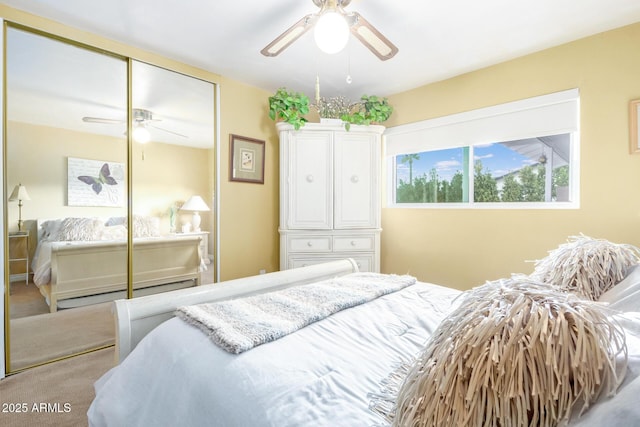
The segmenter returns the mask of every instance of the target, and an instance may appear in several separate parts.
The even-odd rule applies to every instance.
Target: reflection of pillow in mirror
[[[103,228],[104,228],[102,221],[96,218],[65,218],[62,223],[59,229],[58,241],[91,241],[100,240]]]
[[[573,292],[584,297],[595,301],[605,292],[613,287],[624,278],[628,270],[640,261],[640,249],[631,245],[613,243],[603,239],[595,239],[582,235],[570,237],[567,242],[561,245],[556,249],[549,252],[548,256],[536,262],[534,271],[531,275],[532,279],[551,284],[569,292]]]
[[[127,240],[127,228],[123,225],[114,225],[112,226],[103,227],[102,230],[101,240]]]
[[[134,215],[133,220],[134,227],[133,230],[133,238],[146,237],[156,237],[160,235],[159,228],[159,218]]]
[[[126,217],[122,216],[118,217],[111,217],[105,222],[105,226],[109,227],[110,226],[122,225],[126,226],[127,222]]]
[[[48,220],[42,223],[41,227],[42,231],[41,240],[50,241],[54,241],[58,240],[59,230],[63,220],[58,218],[57,220]]]

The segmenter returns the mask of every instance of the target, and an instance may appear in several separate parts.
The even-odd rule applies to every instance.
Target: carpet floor
[[[49,313],[49,308],[44,298],[37,287],[31,280],[28,285],[21,281],[19,282],[10,282],[10,303],[11,301],[10,315],[11,319],[19,318],[41,314]]]
[[[115,328],[114,317],[112,313],[112,303],[103,303],[89,306],[63,310],[53,313],[42,314],[14,319],[10,321],[10,334],[11,340],[10,351],[11,370],[14,371],[48,361],[93,349],[115,344]]]
[[[113,347],[40,366],[14,374],[0,381],[0,424],[4,427],[40,427],[57,426],[81,427],[88,425],[86,413],[95,395],[93,387],[94,382],[115,365],[115,351]]]

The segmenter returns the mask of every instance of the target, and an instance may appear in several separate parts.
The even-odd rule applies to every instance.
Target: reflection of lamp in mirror
[[[210,209],[201,197],[197,195],[195,195],[190,198],[184,204],[180,209],[184,211],[193,211],[192,224],[192,231],[197,232],[201,231],[200,228],[201,218],[199,214],[200,211],[209,211]]]
[[[21,217],[22,201],[25,200],[31,200],[27,192],[26,187],[19,183],[13,190],[9,198],[9,201],[18,201],[19,212],[18,229],[20,231],[22,231],[22,221]]]

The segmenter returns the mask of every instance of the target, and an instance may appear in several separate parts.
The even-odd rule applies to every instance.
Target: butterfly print
[[[79,180],[91,186],[94,192],[98,195],[102,190],[103,184],[112,185],[117,185],[117,182],[111,175],[109,167],[107,163],[104,163],[100,170],[98,177],[88,176],[86,175],[78,176]]]

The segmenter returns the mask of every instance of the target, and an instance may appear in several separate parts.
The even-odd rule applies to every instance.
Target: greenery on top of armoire
[[[388,120],[394,109],[388,102],[387,98],[380,97],[373,95],[363,95],[358,102],[353,102],[342,96],[329,98],[317,97],[315,104],[309,104],[309,98],[302,93],[289,91],[285,88],[280,88],[273,96],[269,97],[269,117],[276,121],[283,121],[292,125],[297,130],[308,121],[303,115],[308,113],[310,106],[315,108],[321,118],[341,119],[347,131],[351,124],[362,125],[380,124]]]
[[[309,112],[309,98],[302,93],[289,91],[285,88],[279,88],[276,93],[268,98],[269,102],[269,118],[275,121],[282,121],[291,124],[297,130],[305,124],[308,120],[303,116]]]

